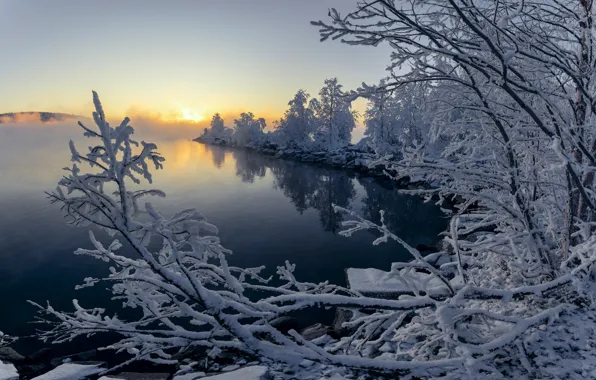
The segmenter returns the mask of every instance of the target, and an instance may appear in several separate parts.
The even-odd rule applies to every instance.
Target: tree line
[[[344,91],[336,78],[326,79],[318,98],[313,98],[301,88],[288,103],[288,108],[281,119],[274,122],[274,130],[266,131],[266,121],[262,118],[256,118],[252,112],[243,113],[233,121],[233,127],[226,127],[224,121],[218,112],[213,116],[209,128],[205,129],[200,138],[204,142],[260,149],[273,144],[283,149],[296,149],[304,151],[324,151],[331,152],[348,146],[352,141],[352,134],[359,116],[352,108],[351,104],[358,95],[351,91]],[[391,93],[371,93],[368,97],[368,105],[364,114],[365,138],[360,144],[365,147],[370,145],[377,153],[399,155],[405,147],[420,144],[426,137],[429,123],[423,117],[427,102],[431,96],[428,87],[409,85],[409,91],[401,92],[399,96]],[[382,80],[379,87],[386,83]]]

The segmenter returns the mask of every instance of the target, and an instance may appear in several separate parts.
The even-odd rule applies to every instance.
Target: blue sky
[[[230,114],[250,110],[269,119],[279,117],[297,89],[303,88],[315,96],[326,78],[337,76],[346,89],[357,87],[362,81],[375,82],[383,76],[389,59],[389,47],[355,47],[342,44],[337,41],[320,43],[317,27],[309,25],[311,20],[326,19],[328,8],[351,9],[356,0],[194,0],[100,0],[0,0],[0,48],[3,52],[0,65],[3,89],[0,93],[0,112],[35,111],[51,111],[87,114],[91,108],[90,90],[98,91],[107,110],[119,117],[129,113],[169,118],[186,108],[208,117],[215,112]]]

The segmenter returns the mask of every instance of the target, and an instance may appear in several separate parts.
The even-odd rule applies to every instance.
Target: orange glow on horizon
[[[181,110],[181,114],[182,115],[177,118],[178,121],[186,121],[194,123],[197,123],[204,120],[206,118],[198,112],[192,110],[188,108],[182,108]]]

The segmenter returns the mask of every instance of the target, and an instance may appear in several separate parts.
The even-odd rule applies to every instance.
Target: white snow
[[[205,374],[204,372],[197,372],[193,373],[187,373],[189,374],[178,375],[174,376],[173,380],[193,380],[197,379],[202,378],[206,375]]]
[[[18,372],[13,364],[0,361],[0,380],[15,380],[19,378]]]
[[[338,374],[335,374],[331,377],[327,379],[330,380],[346,380],[348,379]]]
[[[250,366],[234,371],[226,373],[213,376],[204,377],[200,379],[219,380],[259,380],[263,378],[268,372],[268,368],[264,366]],[[177,376],[174,380],[179,380]]]
[[[57,367],[51,371],[43,375],[34,378],[33,380],[77,380],[84,379],[87,377],[104,371],[104,368],[102,368],[98,365],[87,365],[72,363],[66,363]]]
[[[446,286],[435,276],[427,273],[410,271],[407,273],[399,275],[373,268],[349,268],[346,270],[349,287],[353,290],[364,293],[384,294],[388,293],[395,294],[402,294],[411,293],[413,289],[426,291],[430,294],[444,293]],[[461,279],[457,276],[449,283],[454,284],[461,283]]]

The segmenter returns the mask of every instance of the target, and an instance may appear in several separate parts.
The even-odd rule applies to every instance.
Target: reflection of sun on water
[[[160,149],[163,155],[166,159],[167,170],[177,171],[186,170],[194,164],[209,159],[205,151],[205,148],[201,144],[181,140],[167,143],[162,143]]]
[[[158,145],[160,153],[166,158],[165,167],[165,173],[167,176],[182,177],[186,177],[191,175],[196,172],[200,166],[202,172],[216,172],[222,170],[214,166],[213,151],[208,147],[202,144],[185,140],[178,140],[169,142],[160,142]],[[225,171],[233,170],[233,167],[227,168],[228,164],[221,168]],[[225,156],[232,154],[226,151]],[[224,161],[225,157],[219,160]]]

